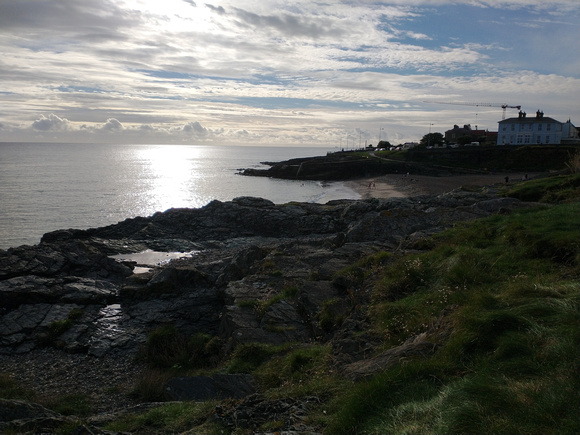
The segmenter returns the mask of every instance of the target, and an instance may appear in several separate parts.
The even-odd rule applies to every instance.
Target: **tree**
[[[392,145],[391,144],[389,141],[386,141],[382,140],[378,142],[377,148],[380,149],[390,149]]]
[[[420,144],[420,145],[425,147],[430,146],[439,146],[443,144],[444,142],[444,137],[442,133],[436,132],[435,133],[431,133],[427,134],[421,139]]]

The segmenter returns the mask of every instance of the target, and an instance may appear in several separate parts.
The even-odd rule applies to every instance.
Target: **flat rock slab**
[[[191,400],[196,401],[202,401],[214,399],[242,398],[254,393],[253,379],[250,375],[242,374],[237,374],[225,375],[185,377],[172,378],[166,383],[165,390],[172,400],[187,401]]]

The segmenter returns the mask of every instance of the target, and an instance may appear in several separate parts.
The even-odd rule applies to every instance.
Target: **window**
[[[546,129],[547,131],[551,131],[551,124],[547,124]]]
[[[511,131],[514,131],[515,129],[515,125],[513,124],[511,124]]]
[[[519,135],[521,134],[517,135],[517,144],[519,144],[523,143],[523,135]]]
[[[546,139],[545,143],[548,144],[550,143],[550,136],[548,135],[546,135]]]
[[[538,124],[538,131],[542,131],[542,124]]]
[[[541,142],[541,136],[538,135],[537,138],[537,143],[540,144]]]

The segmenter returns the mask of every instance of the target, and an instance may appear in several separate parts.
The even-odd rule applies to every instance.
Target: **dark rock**
[[[250,375],[242,374],[218,374],[210,377],[206,376],[184,377],[173,378],[168,381],[165,386],[165,391],[171,400],[186,401],[184,400],[202,401],[218,399],[239,399],[255,393],[254,381]]]
[[[230,431],[251,430],[255,433],[257,429],[268,422],[276,422],[284,427],[282,433],[315,434],[317,430],[305,424],[306,418],[311,410],[320,404],[320,398],[309,396],[298,399],[288,399],[269,400],[259,394],[254,394],[234,404],[219,405],[215,408],[213,420],[227,427]]]
[[[65,417],[38,404],[15,400],[0,399],[0,432],[5,433],[53,433],[54,429],[67,423],[74,422],[73,418]]]
[[[25,352],[51,340],[51,345],[72,352],[85,352],[99,357],[109,354],[131,356],[145,340],[148,332],[160,325],[172,324],[184,334],[208,333],[236,343],[248,342],[277,343],[325,338],[349,316],[353,297],[362,298],[357,280],[340,274],[341,270],[375,251],[408,246],[461,220],[470,220],[522,206],[519,201],[476,192],[453,191],[439,196],[421,196],[413,198],[332,201],[327,204],[297,203],[278,205],[259,198],[243,197],[227,202],[213,201],[200,209],[171,209],[147,218],[138,217],[105,227],[86,230],[65,230],[46,234],[39,245],[19,247],[0,252],[0,352]],[[121,263],[109,258],[111,254],[154,247],[187,247],[198,250],[193,257],[172,262],[141,276],[132,274],[133,263]],[[47,327],[54,322],[67,322],[67,328],[48,334]],[[278,298],[289,284],[298,289],[295,297]],[[72,321],[66,318],[73,308],[83,314]],[[344,340],[341,347],[350,349],[354,347]],[[324,313],[327,330],[321,329]]]

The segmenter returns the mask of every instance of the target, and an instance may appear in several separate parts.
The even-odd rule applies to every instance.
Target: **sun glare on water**
[[[172,145],[162,145],[139,150],[139,158],[142,162],[142,168],[144,179],[150,180],[145,199],[149,207],[157,211],[162,211],[174,207],[186,207],[191,206],[196,190],[196,183],[200,181],[198,171],[203,150],[195,147]]]

